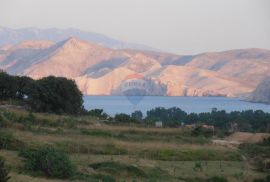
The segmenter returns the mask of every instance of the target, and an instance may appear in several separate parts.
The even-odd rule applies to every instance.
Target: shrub
[[[261,145],[266,146],[270,146],[270,137],[266,137],[268,138],[264,138],[262,143],[261,144]]]
[[[2,131],[0,131],[0,149],[10,149],[13,141],[14,141],[14,139],[11,133],[6,132]]]
[[[81,134],[86,135],[94,136],[103,137],[112,137],[114,136],[113,133],[112,133],[109,131],[102,130],[90,129],[92,130],[88,129],[81,129]]]
[[[1,111],[0,114],[0,128],[7,127],[8,123],[4,118],[2,115]]]
[[[159,168],[160,167],[156,167],[151,169],[147,172],[147,177],[149,180],[149,182],[152,181],[170,181],[171,177],[168,172]]]
[[[113,177],[108,175],[102,174],[96,173],[98,174],[91,174],[79,173],[75,175],[72,179],[73,180],[82,180],[88,182],[116,182],[116,181]]]
[[[108,115],[102,110],[104,109],[92,109],[94,110],[90,110],[85,113],[90,116],[97,117],[100,119],[107,119],[108,117]]]
[[[213,177],[208,179],[207,182],[228,182],[228,180],[226,178],[217,176],[215,176]]]
[[[27,149],[20,152],[20,156],[25,158],[25,169],[31,171],[40,172],[49,177],[66,178],[71,177],[74,173],[74,166],[72,165],[68,155],[49,146],[44,146],[39,149],[35,150],[31,150]]]
[[[213,135],[213,131],[210,129],[206,129],[201,126],[199,126],[197,127],[191,131],[191,135],[197,137],[199,136],[210,137]]]
[[[254,179],[253,182],[269,182],[270,180],[270,175],[268,175],[264,178],[266,179]]]
[[[131,165],[127,165],[122,163],[117,162],[113,162],[107,161],[109,162],[94,163],[89,166],[96,170],[104,171],[108,173],[115,174],[125,174],[127,173],[132,176],[137,177],[142,177],[146,176],[146,175],[143,170],[140,169],[136,167]]]
[[[0,149],[12,150],[16,150],[25,146],[25,143],[21,141],[14,138],[12,134],[12,133],[5,131],[0,131]]]
[[[10,179],[9,175],[9,171],[6,169],[5,164],[3,158],[0,157],[0,182],[6,182]]]
[[[241,155],[239,152],[233,151],[206,149],[186,150],[164,149],[159,149],[161,150],[143,150],[138,154],[142,157],[153,159],[168,161],[199,161],[203,160],[210,161],[220,161],[218,160],[227,161],[240,161],[242,160]]]

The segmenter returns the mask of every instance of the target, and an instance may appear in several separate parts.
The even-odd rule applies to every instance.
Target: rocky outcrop
[[[270,77],[267,78],[260,83],[254,92],[253,92],[248,100],[253,102],[257,102],[270,104]]]

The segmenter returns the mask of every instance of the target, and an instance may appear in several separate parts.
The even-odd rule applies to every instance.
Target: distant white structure
[[[161,121],[156,121],[155,123],[155,127],[162,128],[163,126],[163,122]]]

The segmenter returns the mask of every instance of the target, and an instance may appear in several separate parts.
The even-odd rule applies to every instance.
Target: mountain
[[[134,86],[133,84],[140,84],[141,89],[148,90],[147,94],[154,95],[187,96],[215,96],[240,97],[251,93],[263,79],[270,75],[270,51],[261,49],[249,49],[225,51],[226,52],[205,53],[197,55],[178,55],[153,51],[127,50],[112,49],[95,43],[73,37],[55,43],[45,40],[24,41],[14,45],[7,45],[0,47],[0,69],[4,69],[9,73],[17,75],[27,75],[35,79],[51,75],[67,77],[75,80],[78,86],[83,93],[89,95],[102,95],[121,94],[121,89]]]
[[[248,101],[264,103],[270,104],[270,77],[269,77],[265,79],[258,85],[258,86],[254,92],[252,93],[248,99]]]
[[[220,74],[230,76],[241,80],[247,82],[245,83],[250,84],[253,86],[257,86],[265,77],[270,76],[270,51],[263,49],[244,49],[240,50],[234,50],[216,53],[207,53],[195,56],[184,65],[210,70],[214,71]]]
[[[234,78],[216,73],[217,72],[197,68],[188,66],[181,66],[169,65],[160,70],[150,76],[159,79],[163,83],[167,85],[167,94],[173,96],[179,96],[177,95],[186,96],[223,96],[232,97],[239,96],[243,93],[247,93],[252,91],[252,87]]]
[[[48,29],[28,28],[17,29],[13,29],[4,27],[0,27],[0,46],[2,45],[11,44],[15,44],[28,40],[49,40],[54,42],[58,42],[66,39],[70,37],[76,37],[83,40],[95,43],[114,49],[126,49],[149,50],[157,50],[148,46],[139,44],[123,42],[123,41],[116,40],[107,36],[101,34],[83,31],[78,29],[71,28],[65,29],[52,28]]]

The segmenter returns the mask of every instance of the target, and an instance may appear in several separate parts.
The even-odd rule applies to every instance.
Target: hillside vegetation
[[[17,181],[23,182],[36,181],[48,182],[73,181],[102,181],[106,182],[115,181],[181,181],[185,182],[204,181],[222,181],[226,180],[234,182],[239,181],[253,182],[257,178],[264,179],[267,173],[262,169],[260,165],[251,161],[252,157],[252,151],[259,147],[266,150],[267,140],[263,143],[241,145],[241,147],[233,146],[224,146],[211,143],[212,137],[206,137],[203,135],[193,135],[193,130],[188,128],[149,128],[143,127],[139,124],[126,125],[121,123],[107,124],[100,122],[97,117],[89,116],[74,116],[38,113],[32,113],[17,107],[11,106],[0,109],[0,147],[1,145],[0,156],[4,157],[6,168],[9,169],[10,182]],[[260,154],[261,158],[266,158],[270,156],[262,151]],[[48,165],[50,160],[53,160],[55,167]],[[39,158],[39,156],[46,156],[47,162],[42,162],[43,157]],[[62,164],[66,168],[60,167]]]
[[[11,76],[1,71],[0,79],[0,182],[54,181],[97,182],[135,181],[160,182],[180,181],[185,182],[234,182],[241,181],[250,182],[267,181],[270,168],[269,157],[270,142],[269,132],[270,114],[262,111],[236,111],[228,113],[214,108],[210,113],[187,113],[176,107],[166,109],[161,107],[149,110],[144,118],[142,111],[135,111],[131,115],[120,113],[110,117],[101,109],[85,110],[82,105],[82,95],[74,81],[64,78],[51,76],[36,80],[27,77]],[[260,138],[256,135],[241,133],[236,131],[265,132],[259,134]],[[162,122],[162,128],[155,128],[157,121]],[[244,136],[250,136],[249,140],[241,140]]]

